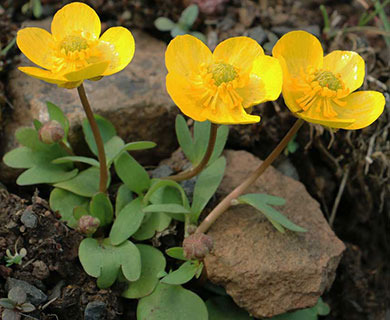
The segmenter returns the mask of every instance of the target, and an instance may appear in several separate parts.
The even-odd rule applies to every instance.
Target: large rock
[[[321,211],[318,202],[311,197],[301,183],[290,178],[270,167],[246,193],[265,193],[285,198],[287,204],[280,209],[291,221],[307,229],[307,233],[298,233],[287,231],[284,235],[276,230],[263,215],[248,205],[241,205],[233,207],[223,214],[212,227],[208,233],[216,242],[211,254],[206,257],[205,264],[209,279],[214,283],[224,286],[228,293],[240,307],[247,309],[254,317],[270,317],[294,309],[313,306],[324,291],[330,287],[335,277],[335,272],[345,247],[330,228]],[[226,151],[227,169],[219,190],[220,196],[225,196],[245,178],[261,161],[245,151]]]
[[[158,147],[152,150],[148,150],[148,158],[142,158],[145,163],[150,164],[168,156],[177,147],[174,130],[174,118],[179,111],[166,92],[165,83],[166,72],[164,58],[166,44],[138,30],[131,30],[135,39],[136,47],[134,59],[122,72],[104,78],[96,82],[86,81],[84,85],[94,111],[112,121],[119,134],[125,141],[150,140],[157,143]],[[67,115],[71,123],[70,139],[76,150],[82,150],[80,122],[84,115],[76,89],[64,89],[27,76],[15,68],[9,75],[8,93],[11,98],[14,108],[3,130],[0,155],[17,146],[13,135],[20,126],[31,126],[34,118],[44,121],[48,121],[48,115],[46,111],[45,102],[50,101],[61,107]],[[4,182],[15,178],[15,171],[3,165],[0,169],[0,180]],[[38,26],[48,29],[50,25],[50,19],[45,21],[28,23],[27,26]],[[20,65],[31,65],[23,55]]]

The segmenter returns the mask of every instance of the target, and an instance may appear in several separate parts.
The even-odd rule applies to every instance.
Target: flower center
[[[292,80],[292,84],[295,90],[304,93],[300,98],[296,99],[297,104],[301,109],[299,113],[305,112],[306,115],[315,117],[319,114],[326,118],[333,118],[337,116],[337,112],[335,110],[335,105],[342,107],[347,103],[342,100],[349,92],[341,78],[341,74],[335,74],[326,70],[320,70],[309,67],[305,70],[301,70],[300,75]]]
[[[88,48],[88,44],[87,40],[80,36],[74,35],[68,35],[61,41],[60,48],[64,50],[65,50],[66,55],[67,54],[71,52],[80,51],[84,50]]]
[[[234,80],[237,76],[237,72],[235,68],[232,65],[224,63],[216,63],[212,65],[211,65],[209,69],[209,72],[211,72],[213,78],[216,86],[220,86],[223,83],[227,83]]]
[[[314,81],[318,81],[319,85],[322,87],[327,87],[332,90],[337,91],[338,89],[342,89],[342,84],[339,78],[336,77],[332,72],[328,71],[317,71],[314,75]]]

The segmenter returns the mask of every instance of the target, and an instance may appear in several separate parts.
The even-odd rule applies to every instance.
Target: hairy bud
[[[44,124],[39,131],[39,138],[43,143],[50,144],[58,142],[62,140],[65,134],[63,129],[60,123],[54,120],[53,120]]]
[[[212,250],[213,246],[213,239],[209,236],[202,233],[196,233],[191,235],[184,239],[183,243],[183,247],[184,255],[187,259],[192,260],[201,260]]]
[[[78,228],[80,231],[81,232],[88,235],[95,233],[98,228],[100,224],[100,220],[98,218],[88,215],[84,215],[86,216],[82,216],[78,221]]]

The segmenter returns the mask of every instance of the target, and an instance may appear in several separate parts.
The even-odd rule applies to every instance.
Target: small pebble
[[[84,314],[84,320],[101,320],[105,319],[106,313],[106,305],[104,302],[100,301],[92,301],[87,304]]]
[[[35,228],[37,225],[37,217],[28,207],[23,213],[21,217],[21,221],[24,225],[25,227],[30,228]]]
[[[38,279],[41,280],[43,280],[49,277],[50,273],[50,272],[46,264],[42,261],[38,260],[33,263],[33,270],[32,275]]]

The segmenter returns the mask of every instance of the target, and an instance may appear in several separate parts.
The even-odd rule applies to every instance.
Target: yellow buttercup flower
[[[236,37],[221,42],[212,53],[203,42],[190,35],[178,36],[170,42],[166,52],[166,66],[169,72],[166,79],[167,90],[171,97],[184,114],[197,121],[209,121],[220,124],[244,124],[260,122],[260,117],[248,114],[245,109],[262,102],[277,99],[281,92],[282,80],[282,71],[277,59],[264,55],[264,51],[255,40],[245,37]]]
[[[21,71],[31,76],[62,87],[71,88],[77,87],[86,79],[96,80],[120,71],[128,65],[133,57],[135,48],[133,36],[130,31],[122,27],[113,27],[109,29],[99,38],[101,31],[101,25],[99,17],[93,9],[84,3],[75,2],[65,6],[56,13],[51,24],[51,34],[42,28],[22,28],[17,34],[17,44],[21,51],[33,62],[44,69],[33,67],[19,67]]]
[[[353,92],[363,85],[365,73],[365,62],[356,52],[348,51],[334,51],[324,57],[322,47],[318,39],[309,33],[302,31],[294,31],[286,34],[277,42],[273,49],[273,56],[279,60],[283,70],[284,79],[282,92],[286,105],[295,115],[307,121],[324,125],[333,128],[341,128],[350,130],[363,128],[369,125],[377,119],[383,111],[385,103],[385,98],[380,92],[372,91],[363,91]]]

